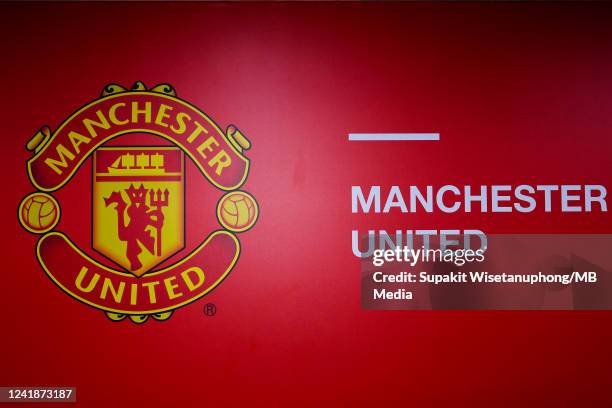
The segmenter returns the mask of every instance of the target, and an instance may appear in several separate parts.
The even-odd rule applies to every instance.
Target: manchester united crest
[[[209,117],[193,105],[177,97],[174,89],[167,83],[148,89],[140,81],[130,89],[114,84],[105,87],[100,97],[78,109],[53,131],[46,125],[30,139],[26,146],[33,156],[27,161],[28,176],[36,191],[26,195],[19,205],[18,214],[20,223],[27,231],[39,235],[35,252],[42,269],[57,286],[73,298],[103,311],[113,321],[129,320],[140,324],[151,318],[161,321],[169,318],[176,309],[200,299],[220,284],[236,264],[240,251],[239,234],[249,230],[258,219],[258,204],[252,195],[242,189],[249,173],[249,161],[245,153],[251,146],[249,140],[234,126],[230,125],[224,131]],[[196,220],[189,220],[186,210],[190,196],[186,167],[194,168],[210,186],[214,207],[212,215],[216,226],[198,238],[187,238],[187,226],[205,216],[198,213]],[[90,214],[78,214],[83,220],[79,227],[91,229],[89,246],[74,239],[62,229],[61,191],[69,183],[80,183],[77,191],[82,194],[83,202],[90,201]],[[83,178],[74,176],[91,167],[90,185],[84,185]]]

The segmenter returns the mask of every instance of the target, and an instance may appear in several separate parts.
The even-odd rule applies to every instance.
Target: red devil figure
[[[166,188],[163,192],[159,190],[147,189],[142,185],[137,188],[131,184],[129,188],[123,190],[129,198],[129,203],[125,201],[120,191],[114,191],[104,199],[107,207],[116,203],[118,222],[118,238],[127,243],[126,256],[130,263],[130,270],[134,271],[140,269],[142,264],[137,257],[143,252],[139,243],[153,255],[161,257],[162,236],[161,232],[164,220],[162,208],[167,206],[169,193]],[[146,227],[152,226],[156,232],[155,239]],[[129,218],[128,224],[125,218],[126,211]],[[147,205],[147,192],[149,197],[149,205]]]

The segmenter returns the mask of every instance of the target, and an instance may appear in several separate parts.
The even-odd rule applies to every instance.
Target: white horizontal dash
[[[348,137],[350,141],[440,141],[440,133],[349,133]]]

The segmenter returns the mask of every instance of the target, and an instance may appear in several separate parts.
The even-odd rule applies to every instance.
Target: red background
[[[533,184],[606,184],[610,190],[612,114],[612,6],[608,4],[368,3],[74,4],[1,4],[0,10],[2,105],[2,245],[4,256],[0,285],[2,320],[0,385],[76,385],[83,406],[298,405],[378,405],[390,401],[415,406],[602,406],[610,404],[612,316],[609,312],[378,312],[361,310],[359,303],[359,262],[351,253],[351,229],[476,228],[489,232],[612,232],[608,214],[502,214],[351,215],[350,185]],[[223,127],[235,123],[252,142],[250,176],[244,188],[259,199],[261,218],[253,230],[239,236],[244,249],[237,268],[208,298],[181,309],[166,323],[111,323],[103,314],[66,296],[48,280],[34,258],[35,237],[18,226],[17,203],[32,190],[25,173],[25,142],[43,123],[55,127],[79,106],[98,96],[108,82],[130,85],[138,79],[150,86],[169,81],[183,98],[204,110]],[[84,167],[60,198],[65,227],[89,223],[89,167]],[[348,143],[347,132],[403,132],[441,132],[441,142],[379,143]],[[205,227],[201,214],[214,214],[206,205],[187,211],[187,226]],[[214,202],[217,192],[203,184],[199,200]],[[201,310],[206,301],[217,304],[217,316],[207,318]]]

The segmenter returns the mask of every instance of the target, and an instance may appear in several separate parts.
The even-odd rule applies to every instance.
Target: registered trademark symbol
[[[203,311],[206,316],[214,316],[216,313],[217,309],[215,304],[211,303],[207,303],[204,307]]]

